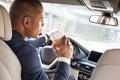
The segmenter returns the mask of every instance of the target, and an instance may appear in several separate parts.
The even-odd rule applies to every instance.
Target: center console
[[[78,79],[79,80],[88,80],[90,77],[95,67],[95,65],[93,65],[87,62],[72,62],[71,66],[79,70]]]
[[[79,71],[78,80],[88,80],[92,74],[93,71],[95,67],[96,66],[86,62],[80,62],[82,63],[78,63],[80,64],[79,69]]]
[[[93,70],[94,70],[99,59],[102,54],[102,53],[97,52],[95,51],[91,51],[88,56],[86,60],[81,61],[77,61],[75,60],[71,61],[71,67],[75,68],[75,69],[79,70],[78,79],[79,80],[88,80],[91,76],[93,72]]]

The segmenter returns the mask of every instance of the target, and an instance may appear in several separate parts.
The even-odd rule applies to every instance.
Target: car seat
[[[91,78],[89,79],[92,80],[120,80],[120,49],[111,49],[109,50],[108,50],[103,54],[98,62],[98,63],[93,73]]]
[[[4,41],[7,41],[11,39],[12,35],[12,30],[11,25],[10,18],[8,13],[4,7],[0,5],[0,80],[21,80],[21,66],[19,61],[15,54],[13,52]]]

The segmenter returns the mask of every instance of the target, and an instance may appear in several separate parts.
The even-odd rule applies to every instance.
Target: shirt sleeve
[[[70,65],[70,59],[63,57],[59,57],[58,61],[63,62],[64,62]]]
[[[19,51],[17,54],[18,57],[22,66],[22,80],[49,80],[46,74],[41,66],[40,61],[38,54],[36,50],[32,45],[27,45],[29,46],[25,46],[21,49]],[[53,80],[68,80],[69,75],[70,71],[70,65],[67,63],[60,60],[57,65],[55,74]],[[63,61],[63,58],[62,59]]]
[[[36,48],[40,47],[45,46],[46,42],[47,44],[47,39],[46,35],[41,35],[43,36],[40,36],[36,39],[28,39],[25,41],[30,43]]]
[[[26,45],[28,46],[23,46],[23,48],[19,50],[19,53],[18,51],[17,55],[20,61],[22,68],[22,80],[48,80],[48,77],[47,76],[41,67],[40,62],[40,60],[37,52],[35,48],[30,45]]]

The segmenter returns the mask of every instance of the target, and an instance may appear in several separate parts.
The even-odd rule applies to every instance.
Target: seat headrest
[[[0,39],[5,40],[6,40],[6,41],[11,39],[12,35],[12,31],[11,24],[10,17],[7,11],[4,7],[0,5]]]
[[[119,76],[120,72],[120,49],[112,49],[105,51],[105,52],[101,57],[97,64],[97,65],[90,79],[91,80],[119,80],[120,78],[120,74]]]
[[[119,65],[120,67],[120,49],[112,49],[105,51],[105,52],[99,61],[100,62],[96,65],[98,66],[109,65]]]

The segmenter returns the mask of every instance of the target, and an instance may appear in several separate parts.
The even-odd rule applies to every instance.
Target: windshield
[[[103,52],[108,49],[116,48],[120,48],[120,25],[119,27],[120,19],[120,13],[116,14],[112,14],[118,19],[118,26],[111,26],[99,24],[97,24],[89,22],[89,17],[92,15],[101,15],[101,12],[93,11],[89,10],[87,7],[83,6],[68,5],[62,4],[57,4],[45,3],[41,3],[43,4],[44,12],[44,22],[45,24],[43,28],[43,33],[47,33],[52,30],[55,29],[57,29],[63,32],[68,36],[71,38],[72,38],[79,43],[84,47],[90,51],[93,50],[101,52]],[[2,2],[0,2],[0,4],[4,5],[7,9],[9,12],[9,8],[10,4],[8,3],[6,4]]]
[[[57,29],[63,32],[68,36],[75,39],[77,41],[82,45],[88,49],[89,50],[96,50],[102,52],[103,52],[108,49],[116,48],[120,48],[120,30],[119,23],[117,27],[113,26],[104,25],[92,23],[89,22],[89,17],[92,15],[100,15],[101,13],[102,12],[92,11],[91,11],[85,7],[81,6],[65,5],[61,4],[57,4],[43,3],[44,11],[44,18],[45,26],[43,30],[44,33],[44,31],[49,32],[50,30]],[[118,18],[118,23],[119,21],[119,12],[118,14],[114,14],[114,17]]]

